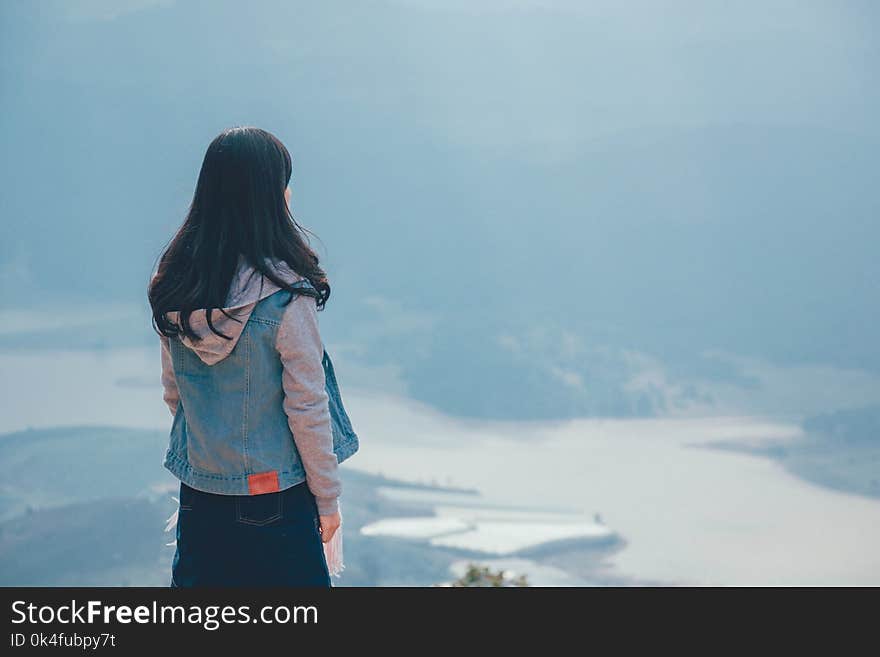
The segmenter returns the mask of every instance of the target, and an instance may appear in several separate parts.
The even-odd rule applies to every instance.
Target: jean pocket
[[[235,505],[236,521],[243,524],[258,526],[264,526],[279,521],[282,517],[282,497],[281,492],[258,495],[236,497]]]

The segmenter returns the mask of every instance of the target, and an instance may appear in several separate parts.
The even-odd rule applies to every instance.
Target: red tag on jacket
[[[276,470],[266,472],[253,474],[248,476],[248,487],[250,495],[256,495],[270,493],[279,491],[279,485],[278,474]]]

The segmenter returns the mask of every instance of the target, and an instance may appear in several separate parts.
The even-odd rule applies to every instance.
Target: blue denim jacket
[[[282,363],[276,348],[276,339],[289,292],[278,290],[258,300],[250,313],[232,350],[216,363],[207,364],[177,337],[166,339],[179,398],[171,430],[164,466],[187,485],[203,491],[224,494],[252,495],[283,490],[306,480],[306,473],[283,406]],[[322,362],[332,430],[333,452],[340,463],[359,450],[359,441],[343,404],[331,359],[322,341]],[[294,287],[311,286],[307,279],[301,279]]]

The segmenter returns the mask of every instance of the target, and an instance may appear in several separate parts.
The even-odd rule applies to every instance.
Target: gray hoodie
[[[305,470],[308,487],[315,496],[320,514],[327,515],[338,511],[338,498],[341,492],[337,458],[332,449],[332,432],[330,412],[327,403],[315,403],[326,399],[324,371],[322,365],[323,344],[320,336],[315,298],[298,294],[285,309],[276,339],[276,346],[280,358],[296,364],[295,371],[285,369],[281,383],[291,408],[302,409],[288,416],[292,433]],[[281,289],[241,257],[223,309],[240,321],[232,320],[216,309],[212,314],[212,322],[217,330],[233,338],[228,340],[213,333],[207,325],[206,309],[195,310],[190,317],[191,328],[203,339],[195,343],[181,335],[181,342],[195,353],[208,365],[216,364],[228,356],[234,348],[250,315],[258,301]],[[171,357],[169,338],[160,335],[163,397],[172,414],[176,414],[180,397]],[[282,261],[267,260],[285,282],[293,283],[304,279]],[[179,312],[173,311],[167,315],[171,322],[178,323]]]

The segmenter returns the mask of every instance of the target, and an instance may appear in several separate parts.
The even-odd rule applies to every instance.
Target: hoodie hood
[[[194,332],[202,339],[195,343],[181,333],[179,337],[181,342],[199,356],[202,361],[208,365],[214,365],[228,356],[235,347],[254,308],[259,301],[282,289],[247,262],[244,256],[240,256],[236,272],[231,283],[224,309],[232,318],[228,317],[218,309],[213,310],[211,317],[215,329],[232,338],[228,340],[214,333],[207,324],[207,309],[194,310],[190,316],[190,324]],[[266,259],[267,263],[276,271],[281,279],[288,283],[295,283],[305,278],[292,270],[284,260]],[[167,318],[172,322],[179,325],[179,311],[168,311]]]

